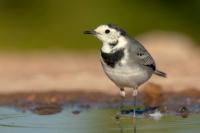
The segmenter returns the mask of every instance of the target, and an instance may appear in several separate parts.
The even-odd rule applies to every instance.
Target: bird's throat
[[[110,67],[114,68],[117,63],[124,57],[124,48],[120,49],[112,53],[105,53],[105,52],[101,50],[101,56],[104,62],[104,63]]]

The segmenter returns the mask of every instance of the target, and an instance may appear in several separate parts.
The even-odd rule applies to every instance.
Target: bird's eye
[[[105,31],[106,34],[110,33],[110,31],[111,30],[107,29]]]

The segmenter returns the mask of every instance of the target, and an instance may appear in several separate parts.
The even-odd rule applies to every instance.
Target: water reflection
[[[20,111],[16,110],[12,108],[0,107],[0,132],[5,133],[11,133],[9,132],[18,133],[28,133],[26,132],[33,133],[37,132],[48,133],[53,133],[57,132],[62,133],[103,133],[134,133],[134,126],[137,125],[137,133],[161,133],[159,132],[166,133],[172,132],[181,133],[186,132],[188,133],[199,132],[200,128],[199,126],[200,122],[200,115],[196,114],[191,115],[185,119],[175,114],[164,114],[160,112],[163,116],[158,120],[156,121],[149,117],[145,117],[145,113],[150,112],[149,114],[155,114],[159,112],[157,108],[151,109],[153,108],[145,109],[147,108],[142,109],[140,108],[136,109],[136,114],[137,118],[135,122],[132,116],[132,110],[123,110],[118,117],[116,115],[117,109],[108,109],[110,108],[105,109],[93,108],[87,109],[72,107],[68,107],[64,108],[62,112],[57,114],[51,115],[47,115],[43,116],[34,114],[31,112],[26,112],[24,113]],[[181,110],[183,112],[187,110],[184,108]]]

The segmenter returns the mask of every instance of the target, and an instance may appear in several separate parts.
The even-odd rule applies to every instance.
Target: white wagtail
[[[100,40],[101,40],[103,44],[101,49],[101,53],[100,60],[101,58],[101,63],[106,74],[120,89],[120,93],[122,97],[125,97],[125,92],[124,88],[133,88],[133,97],[134,95],[136,98],[137,93],[137,88],[142,84],[148,80],[152,75],[153,74],[155,74],[162,77],[166,77],[165,73],[156,69],[156,66],[153,58],[140,42],[132,38],[121,28],[115,25],[111,24],[104,24],[106,25],[101,25],[96,28],[96,29],[90,31],[86,31],[83,33],[87,34],[91,34],[95,36]]]

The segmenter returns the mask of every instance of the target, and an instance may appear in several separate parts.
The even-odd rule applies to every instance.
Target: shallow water
[[[35,114],[31,112],[23,112],[13,108],[5,107],[0,107],[0,132],[3,133],[37,133],[96,133],[119,133],[123,130],[124,133],[129,133],[133,132],[133,118],[129,115],[125,115],[121,117],[120,122],[115,119],[116,110],[112,109],[101,109],[97,108],[89,109],[84,109],[80,110],[79,108],[73,107],[67,107],[60,113],[52,115],[43,115],[43,116]],[[163,115],[160,120],[155,120],[138,116],[137,121],[137,133],[195,133],[199,132],[200,128],[200,115],[196,114],[192,114],[187,118],[183,118],[179,116],[173,115]]]

